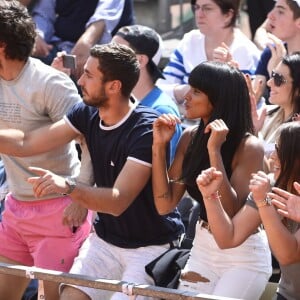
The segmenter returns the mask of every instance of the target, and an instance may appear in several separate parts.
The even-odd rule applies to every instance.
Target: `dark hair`
[[[294,121],[280,125],[280,131],[278,143],[278,158],[280,162],[281,168],[280,175],[276,181],[275,185],[292,193],[297,193],[293,186],[294,181],[300,182],[300,121]]]
[[[226,27],[234,27],[236,23],[236,21],[238,17],[240,6],[240,0],[212,0],[215,4],[219,6],[223,14],[227,14],[231,9],[233,13],[233,14],[232,18],[230,22]],[[191,4],[192,6],[195,5],[196,1],[197,0],[191,0]]]
[[[300,111],[300,52],[295,52],[291,54],[286,56],[282,59],[282,64],[286,65],[289,69],[293,82],[292,83],[292,96],[293,112],[295,113],[299,113]]]
[[[26,8],[17,1],[0,1],[0,45],[5,46],[5,53],[6,57],[10,59],[14,59],[23,61],[27,60],[31,53],[35,42],[36,33],[35,29],[35,25],[33,21]]]
[[[109,43],[111,44],[97,45],[93,46],[90,51],[90,55],[98,59],[99,63],[98,69],[103,73],[103,81],[105,82],[113,80],[119,80],[122,84],[121,90],[124,97],[129,97],[132,91],[138,80],[140,71],[139,64],[136,55],[132,49],[127,46],[114,43]]]
[[[282,58],[281,63],[287,66],[289,70],[291,78],[292,78],[292,90],[291,94],[293,110],[293,114],[295,113],[299,113],[300,111],[300,52],[294,52],[294,53],[287,55],[286,56]],[[280,107],[276,107],[276,108],[269,111],[267,115],[271,115],[276,112],[280,109]],[[292,121],[292,116],[286,121],[288,122]]]
[[[292,10],[294,19],[296,19],[300,17],[300,7],[295,0],[286,0],[286,2],[290,9]]]
[[[203,62],[193,69],[189,77],[189,82],[190,86],[204,92],[207,96],[213,107],[212,114],[208,122],[218,119],[222,119],[226,124],[229,130],[225,143],[222,145],[221,152],[224,165],[228,178],[231,178],[231,165],[233,157],[241,141],[246,135],[246,133],[253,133],[253,128],[248,87],[243,74],[235,68],[231,67],[227,64],[218,62]],[[210,133],[204,133],[205,125],[201,120],[197,130],[193,136],[186,153],[183,165],[183,179],[187,185],[195,185],[195,179],[200,172],[210,166],[207,145]]]

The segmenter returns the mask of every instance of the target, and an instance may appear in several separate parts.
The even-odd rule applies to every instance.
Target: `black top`
[[[151,167],[152,161],[152,123],[158,116],[156,112],[150,108],[146,107],[140,105],[126,116],[123,120],[111,127],[107,127],[102,124],[99,116],[98,109],[79,103],[68,113],[67,117],[74,127],[84,134],[91,156],[96,184],[99,187],[112,187],[119,173],[128,159],[134,160]],[[124,213],[117,217],[112,215],[99,212],[94,225],[96,233],[106,241],[117,246],[125,248],[134,248],[151,245],[158,245],[168,243],[178,238],[184,230],[184,227],[179,214],[177,210],[167,215],[163,216],[159,215],[155,207],[153,196],[151,177],[142,191]]]

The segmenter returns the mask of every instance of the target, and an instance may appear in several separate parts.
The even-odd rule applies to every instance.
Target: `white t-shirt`
[[[173,89],[176,84],[187,84],[189,75],[194,68],[195,67],[202,62],[207,61],[207,58],[205,50],[205,37],[197,28],[185,34],[175,50],[170,56],[170,60],[163,72],[166,79],[159,79],[156,84],[163,90],[173,97]],[[239,29],[235,29],[234,34],[234,39],[232,43],[229,47],[233,58],[239,65],[240,70],[249,73],[254,73],[260,56],[260,52],[253,42],[246,37]]]
[[[33,130],[53,123],[63,118],[65,114],[73,105],[82,100],[72,80],[66,74],[62,73],[34,58],[29,58],[23,69],[17,78],[11,81],[6,81],[0,78],[0,128],[13,128],[20,129],[26,133]],[[28,157],[14,157],[6,155],[1,155],[6,171],[9,189],[15,198],[20,200],[27,201],[39,200],[33,196],[32,184],[27,183],[26,179],[33,174],[28,171],[29,166],[39,167],[50,170],[59,175],[66,176],[78,176],[80,164],[75,146],[73,142],[49,152]],[[52,195],[44,198],[52,198]]]

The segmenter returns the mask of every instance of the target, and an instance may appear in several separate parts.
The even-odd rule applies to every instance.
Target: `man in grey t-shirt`
[[[74,142],[63,146],[57,147],[48,152],[24,158],[19,158],[8,155],[1,155],[7,175],[8,187],[10,192],[7,196],[5,202],[5,209],[0,226],[0,262],[40,267],[67,272],[71,266],[80,246],[90,231],[90,224],[87,210],[76,204],[71,203],[71,197],[53,193],[46,197],[36,198],[33,193],[32,186],[26,181],[32,174],[27,167],[34,166],[49,169],[65,177],[76,177],[79,173],[80,164]],[[35,41],[35,26],[26,9],[16,1],[0,1],[0,129],[13,128],[22,129],[25,133],[60,120],[71,107],[81,99],[73,82],[64,74],[44,64],[38,60],[30,57]],[[0,274],[0,294],[2,299],[20,299],[30,279]],[[44,281],[46,299],[58,299],[58,283]]]

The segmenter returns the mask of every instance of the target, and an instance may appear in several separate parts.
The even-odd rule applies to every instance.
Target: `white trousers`
[[[197,222],[196,229],[196,233],[190,257],[182,273],[189,272],[193,272],[193,277],[192,282],[181,279],[178,289],[219,296],[253,300],[259,299],[265,288],[272,273],[271,254],[266,235],[263,230],[258,233],[251,235],[244,243],[237,247],[223,250],[219,248],[214,239],[212,234],[206,229],[200,226],[200,222]]]
[[[129,283],[154,285],[153,279],[145,272],[145,265],[153,260],[167,250],[170,246],[169,244],[156,246],[150,246],[131,249],[121,248],[108,243],[101,239],[93,232],[89,236],[80,249],[78,257],[74,259],[74,263],[69,273],[92,276],[97,278],[124,281]],[[85,293],[93,300],[97,300],[101,299],[106,300],[127,300],[130,298],[124,293],[115,292],[79,286],[73,286]],[[153,299],[148,297],[138,296],[137,295],[136,300]],[[64,284],[60,289],[64,288]]]

